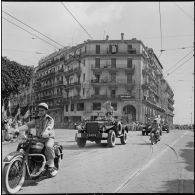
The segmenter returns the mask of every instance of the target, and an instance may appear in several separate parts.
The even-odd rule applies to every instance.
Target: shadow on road
[[[136,143],[136,145],[151,145],[151,142],[146,142],[144,143]]]
[[[102,149],[109,148],[108,146],[107,148],[107,143],[95,144],[97,143],[89,143],[91,144],[87,143],[86,142],[86,146],[83,148],[79,148],[76,143],[76,141],[74,145],[64,144],[62,144],[63,150],[75,150],[90,149]]]
[[[155,193],[194,193],[194,180],[189,179],[187,180],[183,180],[183,187],[180,186],[180,189],[179,186],[179,180],[165,181],[162,188],[163,188],[163,190],[155,191]]]
[[[188,144],[186,146],[189,148],[180,150],[182,151],[181,156],[185,161],[185,162],[187,165],[185,168],[187,171],[194,172],[194,142],[190,141],[192,142],[188,142]]]
[[[182,180],[182,183],[181,184],[181,180],[179,184],[179,180],[175,180],[169,181],[164,182],[163,189],[165,190],[160,191],[158,191],[155,193],[175,193],[175,191],[173,192],[173,187],[174,185],[174,189],[177,190],[178,193],[194,193],[194,180],[190,179]],[[187,143],[186,147],[188,147],[189,148],[182,149],[181,151],[180,157],[184,160],[187,165],[185,168],[186,170],[190,172],[194,172],[194,142],[191,141]]]

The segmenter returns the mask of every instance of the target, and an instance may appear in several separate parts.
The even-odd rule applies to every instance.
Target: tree
[[[9,98],[11,94],[19,94],[20,92],[19,90],[22,85],[28,86],[30,85],[30,81],[32,77],[33,73],[33,67],[26,66],[16,63],[18,62],[12,61],[11,61],[5,57],[2,57],[1,76],[1,93],[2,99]]]

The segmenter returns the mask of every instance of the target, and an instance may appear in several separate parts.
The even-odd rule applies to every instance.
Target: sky
[[[2,12],[1,17],[1,51],[2,55],[23,65],[33,66],[37,66],[40,59],[56,51],[64,46],[73,46],[84,42],[89,39],[100,40],[105,39],[106,35],[109,35],[109,39],[121,39],[121,33],[124,33],[124,39],[130,39],[135,38],[142,41],[145,46],[153,49],[163,67],[164,76],[173,90],[175,103],[174,106],[174,123],[179,124],[189,124],[194,123],[194,29],[194,2],[177,2],[172,2],[79,2],[1,2],[1,8]],[[32,30],[32,28],[40,32],[51,39],[48,39],[42,35]],[[25,24],[33,28],[26,27]]]

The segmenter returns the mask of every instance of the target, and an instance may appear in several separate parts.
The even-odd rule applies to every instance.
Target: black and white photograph
[[[194,194],[194,1],[126,1],[101,1],[1,1],[1,194],[79,194],[134,193],[187,193]]]

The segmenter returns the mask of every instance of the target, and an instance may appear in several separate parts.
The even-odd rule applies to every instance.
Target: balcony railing
[[[93,67],[92,66],[91,70],[96,73],[103,73],[101,72],[108,70],[106,71],[113,72],[117,72],[121,70],[125,70],[123,71],[130,73],[134,73],[135,69],[135,67],[131,68],[125,67],[115,67],[107,66],[107,65],[99,68]]]
[[[65,89],[76,87],[81,86],[81,83],[79,82],[75,82],[73,83],[69,83],[71,84],[64,85]]]
[[[73,68],[66,71],[64,71],[65,76],[69,76],[75,73],[80,74],[81,73],[81,69],[82,68],[79,67],[75,68],[73,70]]]

